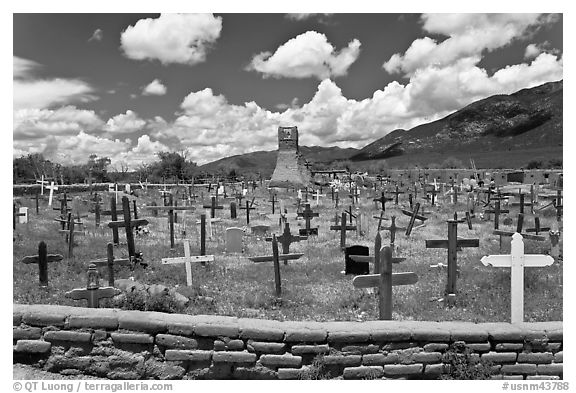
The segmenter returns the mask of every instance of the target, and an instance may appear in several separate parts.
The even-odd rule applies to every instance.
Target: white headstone
[[[125,193],[130,194],[131,188],[130,189],[130,184],[126,184],[125,187]]]
[[[519,233],[515,233],[512,237],[511,246],[511,255],[497,255],[485,256],[480,261],[486,266],[490,265],[494,267],[511,267],[511,323],[522,323],[524,318],[524,267],[540,267],[549,266],[554,263],[554,259],[548,255],[528,255],[524,254],[524,247],[523,238]]]
[[[108,192],[114,192],[114,184],[109,184],[108,187]]]
[[[22,216],[18,216],[18,220],[19,224],[24,224],[28,223],[28,207],[20,207],[19,209],[19,213],[24,213],[24,215]]]
[[[231,253],[241,253],[243,249],[242,244],[243,231],[241,228],[234,227],[226,229],[226,252]]]

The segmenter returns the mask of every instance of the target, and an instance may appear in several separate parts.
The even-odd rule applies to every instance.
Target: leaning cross
[[[129,257],[132,262],[136,255],[134,239],[133,228],[139,226],[148,224],[148,221],[145,219],[138,219],[132,220],[129,200],[127,196],[122,196],[123,216],[123,221],[111,221],[108,223],[108,227],[113,228],[118,228],[123,227],[125,228]]]
[[[166,258],[162,258],[162,264],[178,264],[185,263],[187,286],[192,286],[192,272],[191,263],[195,262],[199,262],[205,265],[205,262],[214,262],[214,255],[191,256],[189,240],[184,240],[184,257]]]
[[[448,268],[448,279],[445,294],[448,296],[456,293],[457,258],[457,249],[463,247],[479,247],[479,239],[462,239],[457,237],[457,222],[453,220],[448,220],[448,240],[426,240],[426,248],[447,248]]]
[[[39,280],[40,286],[48,286],[48,262],[56,262],[62,260],[64,256],[57,254],[47,254],[47,247],[45,241],[40,241],[38,249],[38,255],[34,256],[27,256],[22,259],[21,263],[27,264],[31,264],[33,263],[38,264],[39,270]]]
[[[100,287],[97,279],[98,273],[94,264],[90,264],[88,271],[88,286],[84,289],[74,289],[65,293],[66,297],[76,300],[87,300],[88,306],[90,308],[99,308],[99,300],[103,298],[110,298],[121,293],[119,289],[112,287]],[[95,281],[91,281],[91,277],[96,277]]]
[[[415,220],[417,219],[423,222],[427,220],[427,217],[422,216],[424,215],[419,215],[418,212],[420,208],[420,203],[416,203],[414,210],[412,211],[401,209],[402,213],[410,217],[410,221],[405,233],[406,236],[409,236],[413,228]]]
[[[384,213],[383,209],[380,213],[380,216],[373,216],[371,217],[378,220],[378,224],[377,231],[380,231],[381,229],[382,221],[386,220],[387,222],[388,218],[384,217]],[[337,225],[337,222],[336,223]]]
[[[418,282],[418,276],[412,272],[392,273],[392,263],[399,262],[406,258],[393,258],[391,248],[387,246],[381,248],[379,257],[380,263],[380,274],[363,275],[354,277],[353,282],[354,288],[371,288],[376,287],[380,290],[378,291],[379,303],[379,320],[392,320],[392,287],[402,285],[411,285]]]
[[[272,242],[273,256],[263,256],[249,257],[250,260],[256,263],[265,262],[273,262],[274,266],[275,284],[276,296],[281,296],[281,286],[280,267],[279,260],[294,260],[298,259],[304,255],[303,253],[297,254],[285,254],[279,255],[278,248],[278,243],[275,235],[273,235]]]
[[[540,267],[549,266],[554,263],[554,259],[548,255],[528,255],[524,254],[524,249],[523,236],[516,232],[512,237],[511,246],[511,255],[496,255],[486,256],[481,259],[482,264],[486,266],[490,265],[494,267],[511,267],[511,323],[522,323],[524,319],[524,267]]]

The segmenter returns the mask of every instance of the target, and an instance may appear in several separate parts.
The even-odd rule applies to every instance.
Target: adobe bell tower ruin
[[[296,126],[291,127],[278,127],[278,151],[276,167],[273,173],[269,187],[288,188],[304,188],[309,186],[311,182],[311,173],[304,165],[303,159],[299,151],[298,140],[298,130]]]

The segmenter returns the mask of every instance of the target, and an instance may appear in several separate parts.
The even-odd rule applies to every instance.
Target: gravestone
[[[243,247],[242,242],[243,232],[242,228],[232,227],[226,229],[226,233],[225,237],[226,241],[226,253],[239,253],[243,252]]]
[[[21,224],[27,224],[28,222],[28,207],[20,207],[18,213],[19,213],[18,218],[18,223]]]
[[[353,245],[345,248],[345,274],[364,275],[369,274],[369,262],[356,262],[350,258],[351,255],[368,256],[369,254],[369,247],[364,246],[360,245]]]

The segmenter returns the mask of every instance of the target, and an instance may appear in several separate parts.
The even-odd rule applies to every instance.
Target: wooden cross
[[[499,217],[501,213],[509,213],[509,210],[505,210],[501,209],[501,203],[499,199],[495,199],[495,205],[494,209],[492,209],[484,210],[484,213],[493,213],[494,215],[494,228],[495,230],[499,229]]]
[[[356,216],[352,211],[352,206],[350,205],[348,209],[349,210],[345,210],[349,218],[349,224],[352,225],[352,218],[356,218]]]
[[[203,208],[210,208],[210,210],[211,218],[215,218],[215,210],[219,209],[217,210],[223,209],[223,206],[219,205],[217,205],[217,197],[213,196],[211,198],[211,204],[209,205],[203,205]]]
[[[63,229],[58,232],[66,233],[66,240],[68,243],[68,258],[73,258],[74,237],[77,233],[77,235],[82,235],[85,233],[82,231],[74,231],[75,224],[83,225],[81,221],[77,221],[73,218],[71,213],[68,213],[67,224],[67,229]]]
[[[554,207],[556,208],[557,214],[557,219],[558,223],[561,220],[563,212],[563,199],[562,192],[559,188],[557,191],[557,195],[556,199],[553,200]]]
[[[138,219],[132,220],[129,200],[127,196],[122,196],[123,217],[123,221],[112,221],[108,223],[108,228],[118,228],[123,227],[125,228],[128,251],[130,261],[135,261],[136,256],[135,244],[134,239],[133,228],[138,226],[147,225],[148,221],[145,219]]]
[[[49,182],[44,180],[44,175],[41,175],[41,180],[36,180],[36,183],[39,183],[41,186],[41,191],[40,195],[44,196],[44,184],[49,184],[47,183]]]
[[[319,199],[320,197],[324,197],[327,195],[321,194],[321,191],[317,190],[315,194],[311,195],[316,198],[316,206],[320,205],[319,204]]]
[[[538,241],[544,241],[545,239],[543,236],[524,233],[522,232],[523,226],[524,214],[520,213],[518,215],[517,226],[515,231],[493,230],[493,234],[500,236],[500,240],[503,236],[506,237],[511,237],[514,233],[518,233],[522,235],[524,239],[528,239]]]
[[[63,260],[63,256],[58,254],[47,254],[47,246],[45,242],[41,241],[38,247],[38,255],[32,256],[27,256],[22,259],[20,263],[29,264],[38,264],[39,270],[39,285],[43,287],[48,286],[48,262],[55,262]]]
[[[268,201],[272,203],[272,214],[275,214],[275,205],[278,201],[275,197],[277,196],[273,193],[271,193],[271,200]]]
[[[101,212],[102,215],[111,216],[111,221],[114,221],[113,222],[118,220],[118,215],[116,203],[116,199],[114,198],[110,198],[110,210],[104,211]],[[117,245],[119,244],[119,240],[118,227],[112,227],[113,238],[113,242],[116,246]]]
[[[250,260],[256,263],[265,262],[273,262],[274,266],[275,286],[276,296],[281,296],[281,286],[280,267],[279,260],[281,259],[285,261],[288,260],[294,260],[298,259],[304,255],[303,253],[297,254],[285,254],[279,255],[278,248],[278,243],[275,235],[274,234],[272,240],[272,244],[273,256],[263,256],[249,257]]]
[[[191,263],[197,263],[199,262],[205,265],[205,262],[214,262],[214,255],[191,256],[189,240],[184,240],[184,251],[185,255],[184,257],[166,258],[162,258],[162,264],[185,264],[187,286],[192,286],[192,270]]]
[[[535,216],[534,219],[535,223],[535,227],[533,228],[528,228],[527,227],[526,232],[535,232],[535,233],[537,236],[540,232],[549,231],[552,229],[549,227],[541,227],[540,225],[540,221],[539,217]]]
[[[339,204],[339,192],[340,191],[336,190],[335,195],[335,208],[338,208]]]
[[[427,220],[427,219],[428,218],[418,214],[418,212],[420,208],[420,203],[416,203],[416,205],[413,211],[412,211],[401,209],[402,213],[410,217],[411,217],[407,228],[405,234],[407,236],[409,236],[413,228],[415,220],[417,219],[423,222]]]
[[[384,217],[384,211],[381,211],[380,214],[380,216],[371,216],[374,218],[378,220],[378,224],[377,231],[380,231],[381,229],[381,227],[382,221],[386,220],[387,222],[388,218]]]
[[[359,202],[359,198],[360,194],[358,191],[357,185],[356,184],[354,191],[350,190],[349,196],[352,200],[352,204],[358,203]]]
[[[246,210],[246,218],[247,226],[250,222],[250,210],[254,210],[257,208],[253,207],[255,198],[254,196],[251,201],[250,203],[247,199],[245,202],[245,206],[241,206],[240,209],[245,210]]]
[[[110,298],[121,293],[119,289],[112,287],[100,287],[97,277],[98,277],[98,273],[94,264],[90,264],[88,271],[88,284],[86,288],[74,289],[65,293],[65,297],[77,300],[87,300],[88,306],[90,308],[98,308],[100,299],[105,298]],[[95,277],[92,282],[92,277]]]
[[[58,208],[54,207],[53,210],[59,210],[60,212],[60,217],[63,221],[67,216],[67,213],[72,209],[67,207],[67,202],[72,200],[69,197],[68,199],[65,192],[63,196],[59,201],[60,201],[60,208]],[[61,228],[62,229],[66,228],[65,227],[64,223],[62,221]]]
[[[349,225],[348,227],[346,224],[346,212],[344,212],[343,211],[340,225],[336,225],[330,226],[330,230],[336,230],[340,231],[341,236],[340,239],[341,239],[340,244],[341,249],[344,250],[346,246],[346,231],[351,230],[355,230],[358,228],[355,226]]]
[[[399,194],[404,194],[404,192],[400,191],[398,185],[396,185],[395,190],[395,191],[391,193],[395,194],[395,205],[398,205],[399,199]]]
[[[195,207],[191,206],[150,206],[145,208],[149,210],[160,210],[168,212],[168,216],[170,236],[170,240],[171,248],[174,248],[174,211],[184,211],[195,210]]]
[[[374,198],[373,201],[376,202],[380,202],[381,204],[381,209],[384,213],[385,209],[385,204],[387,201],[391,201],[394,199],[386,197],[384,192],[381,192],[381,196],[378,198]]]
[[[108,273],[108,278],[109,286],[113,287],[115,282],[114,275],[114,265],[123,266],[129,266],[131,263],[130,259],[118,259],[114,257],[114,248],[112,243],[107,243],[107,259],[102,259],[90,261],[90,263],[96,266],[106,266]]]
[[[396,218],[397,217],[393,216],[391,218],[391,223],[390,227],[385,227],[381,229],[386,230],[390,232],[390,242],[391,246],[394,246],[395,242],[395,237],[396,231],[407,229],[405,228],[397,227],[395,222]]]
[[[470,213],[467,211],[465,213],[465,217],[461,219],[458,219],[458,214],[456,211],[454,214],[454,219],[452,219],[458,223],[467,223],[469,231],[470,230],[472,230],[472,226],[471,217]]]
[[[528,255],[524,254],[524,244],[522,235],[516,233],[512,236],[511,247],[511,255],[496,255],[486,256],[481,259],[482,264],[486,266],[490,265],[494,267],[511,267],[511,323],[522,323],[524,319],[524,267],[540,267],[549,266],[554,263],[554,259],[548,255]]]
[[[58,188],[59,187],[55,186],[54,181],[51,181],[51,182],[50,186],[47,186],[46,189],[50,190],[49,197],[48,206],[52,206],[53,194],[53,192],[58,190]]]
[[[374,254],[373,256],[363,255],[349,255],[349,258],[356,262],[373,263],[373,270],[374,274],[379,274],[381,266],[380,260],[381,240],[381,236],[379,232],[375,237]],[[404,260],[404,258],[394,258],[393,263],[398,263]]]
[[[355,276],[353,282],[354,288],[378,288],[379,302],[379,320],[392,320],[392,287],[402,285],[411,285],[418,282],[418,276],[412,272],[392,273],[392,263],[404,260],[404,258],[393,258],[391,248],[388,246],[381,248],[379,257],[380,263],[380,272],[377,274]]]
[[[528,202],[525,202],[525,195],[520,188],[519,192],[518,197],[519,195],[519,202],[512,202],[511,205],[514,206],[519,206],[519,212],[523,214],[524,214],[524,210],[525,206],[532,206],[532,203]]]
[[[459,239],[457,236],[457,222],[452,220],[448,220],[448,240],[426,240],[426,248],[443,248],[447,249],[448,280],[445,292],[445,295],[455,294],[456,292],[457,258],[457,249],[464,247],[479,247],[479,239]]]
[[[310,223],[311,219],[315,217],[319,217],[319,213],[315,212],[312,211],[309,203],[307,203],[303,212],[299,213],[298,212],[298,217],[300,217],[304,218],[306,223],[305,225],[305,229],[300,229],[299,233],[306,236],[313,235],[318,235],[318,228],[311,228]]]
[[[299,242],[302,240],[307,240],[309,236],[303,236],[295,235],[291,235],[289,223],[285,223],[283,234],[277,237],[277,239],[282,246],[282,254],[290,254],[290,248],[289,250],[290,245],[294,242]],[[272,237],[268,237],[264,239],[267,241],[272,241],[273,239]],[[284,260],[284,264],[287,265],[287,260]]]

